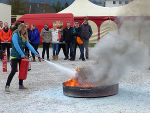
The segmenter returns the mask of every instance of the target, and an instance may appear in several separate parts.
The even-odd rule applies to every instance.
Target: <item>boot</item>
[[[55,56],[51,57],[54,59],[52,60],[55,60]]]
[[[19,89],[24,89],[22,90],[27,89],[25,86],[21,85],[19,85]]]
[[[58,56],[55,56],[55,60],[58,60]]]
[[[10,93],[10,91],[9,86],[5,86],[5,91],[6,93]]]
[[[47,57],[47,61],[50,61],[49,57],[48,59]]]

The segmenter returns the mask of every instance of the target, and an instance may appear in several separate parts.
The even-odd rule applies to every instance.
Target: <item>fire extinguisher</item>
[[[27,59],[22,59],[21,61],[19,73],[19,79],[24,80],[28,79],[27,78],[27,74],[29,69],[29,60]]]
[[[3,72],[7,72],[7,56],[5,51],[3,54],[3,61],[2,59],[3,67]]]

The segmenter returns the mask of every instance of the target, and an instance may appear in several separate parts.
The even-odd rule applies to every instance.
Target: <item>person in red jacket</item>
[[[12,33],[9,27],[8,28],[8,23],[6,23],[8,22],[4,23],[4,25],[3,29],[1,29],[0,37],[1,39],[2,47],[3,53],[7,48],[7,61],[11,60],[10,59],[10,49],[11,43]]]

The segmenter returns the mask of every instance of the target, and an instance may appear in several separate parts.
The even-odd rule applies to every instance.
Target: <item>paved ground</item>
[[[62,92],[62,83],[70,78],[68,75],[64,75],[59,72],[54,68],[50,66],[45,62],[39,63],[32,63],[32,71],[28,75],[28,79],[23,83],[30,89],[21,92],[18,88],[18,72],[15,76],[12,82],[11,87],[11,94],[5,94],[4,89],[5,83],[8,75],[10,71],[10,67],[8,64],[8,73],[2,73],[2,70],[0,70],[0,113],[150,113],[150,71],[146,70],[145,72],[141,73],[133,72],[125,78],[121,80],[120,85],[119,94],[114,96],[103,98],[73,98],[64,96]],[[81,65],[91,65],[94,63],[91,59],[85,62],[80,61],[72,62],[63,60],[63,55],[61,52],[60,59],[57,63],[63,65],[67,67],[74,68]],[[0,61],[0,68],[2,69],[1,63]]]

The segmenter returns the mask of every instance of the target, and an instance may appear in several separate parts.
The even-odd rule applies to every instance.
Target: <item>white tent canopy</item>
[[[150,0],[135,0],[127,5],[122,6],[118,7],[104,7],[96,5],[92,3],[88,0],[75,0],[75,2],[67,8],[60,12],[58,13],[73,13],[75,17],[86,16],[150,16]]]
[[[11,25],[11,6],[9,5],[5,5],[7,4],[0,3],[0,21],[6,22],[10,23],[8,24]]]
[[[93,16],[150,16],[150,0],[135,0],[126,5],[117,7],[105,7],[99,6],[94,4],[88,0],[75,0],[74,3],[67,8],[60,12],[58,13],[71,13],[76,17]],[[100,28],[100,36],[101,38],[105,35],[114,30],[117,30],[117,25],[114,24],[117,24],[112,21],[107,21],[102,24]],[[91,25],[93,32],[93,34],[91,38],[90,37],[90,42],[96,42],[98,38],[99,31],[98,30],[98,26],[95,26],[94,22],[90,21],[89,22],[90,26]]]
[[[73,13],[75,17],[84,16],[109,16],[107,15],[111,16],[112,14],[110,8],[106,7],[102,7],[94,4],[87,0],[75,0],[74,3],[67,8],[60,12],[58,13]]]

